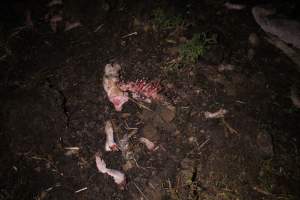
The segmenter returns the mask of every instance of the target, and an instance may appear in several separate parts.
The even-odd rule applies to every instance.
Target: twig
[[[80,150],[80,148],[78,147],[66,147],[63,149],[68,150]]]
[[[209,111],[204,112],[204,115],[206,119],[211,119],[224,118],[224,116],[228,111],[224,109],[219,109],[218,111],[211,113],[213,112],[207,112]]]
[[[246,8],[246,6],[242,4],[238,4],[227,2],[224,4],[224,8],[225,7],[230,10],[242,10],[242,9]]]
[[[133,33],[128,34],[121,37],[121,38],[125,38],[129,37],[133,35],[137,35],[138,33],[137,32],[133,32]]]
[[[210,141],[210,138],[207,139],[200,145],[198,149],[200,150],[201,149]]]
[[[273,196],[273,194],[266,191],[262,189],[255,186],[254,185],[253,189],[258,192],[265,195],[269,196]]]
[[[146,168],[139,165],[136,159],[133,157],[133,160],[138,168],[142,169],[146,171]]]
[[[6,53],[5,55],[1,56],[0,59],[1,61],[6,59],[8,57]]]
[[[221,121],[222,123],[228,131],[232,134],[238,134],[238,131],[233,128],[226,122],[224,118],[221,118]]]
[[[138,105],[139,107],[144,108],[150,111],[155,112],[152,110],[148,107],[140,103],[133,99],[134,98],[129,97],[129,101],[130,100]]]
[[[241,104],[246,104],[246,102],[239,100],[234,101]]]
[[[127,123],[128,122],[124,121],[125,125],[125,129],[128,130],[138,130],[138,128],[130,128]]]
[[[104,25],[105,24],[100,24],[94,31],[95,33],[99,31]]]
[[[88,189],[89,188],[85,187],[83,188],[82,188],[74,192],[75,193],[79,193]]]
[[[133,182],[133,183],[137,189],[146,200],[149,200],[147,197],[139,187]]]

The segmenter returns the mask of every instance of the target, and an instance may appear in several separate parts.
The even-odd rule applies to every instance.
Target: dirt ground
[[[300,80],[295,65],[284,55],[265,40],[266,35],[255,22],[251,13],[251,7],[260,3],[271,3],[267,1],[251,1],[244,10],[227,10],[223,1],[105,1],[100,0],[82,1],[64,1],[62,5],[47,8],[47,1],[28,1],[1,2],[0,47],[0,82],[1,86],[0,111],[0,200],[23,199],[48,200],[81,199],[140,199],[147,200],[170,199],[218,199],[222,200],[285,199],[299,199],[300,170],[299,149],[300,111],[293,104],[290,97],[290,88]],[[140,79],[160,81],[163,96],[175,109],[167,110],[158,103],[147,104],[147,109],[131,101],[126,104],[121,112],[117,112],[109,101],[103,88],[102,79],[106,63],[119,63],[121,67],[121,80],[132,81]],[[178,64],[178,45],[200,32],[217,35],[217,43],[213,45],[194,63]],[[132,155],[128,160],[120,151],[107,153],[104,149],[105,139],[104,124],[107,119],[113,122],[117,142],[125,133],[133,133],[128,145]],[[124,172],[126,176],[126,186],[122,191],[110,176],[98,172],[95,162],[95,152],[100,153],[109,167]],[[186,24],[163,29],[157,26],[153,18],[153,11],[158,8],[183,17]],[[299,20],[297,1],[275,1],[271,4],[282,13]],[[52,10],[63,12],[63,21],[58,22],[56,32],[52,29],[45,16]],[[150,151],[137,139],[145,135],[153,139],[157,147],[155,151]],[[220,109],[228,110],[223,118],[207,119],[204,112],[214,112]],[[81,26],[65,31],[64,26],[65,21],[80,22]],[[221,70],[222,64],[230,64],[234,69]]]

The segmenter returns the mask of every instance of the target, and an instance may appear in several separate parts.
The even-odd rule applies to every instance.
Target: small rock
[[[180,164],[182,169],[188,169],[194,166],[194,161],[188,158],[184,158],[181,162]]]
[[[235,66],[230,64],[221,64],[219,65],[218,66],[218,71],[221,72],[226,71],[230,71],[234,70]]]
[[[131,114],[129,113],[122,113],[121,116],[123,118],[127,118],[131,116]]]
[[[125,172],[128,171],[134,167],[133,163],[131,162],[133,161],[128,160],[122,167]]]
[[[109,4],[107,3],[103,3],[102,7],[104,11],[108,11],[110,8]]]
[[[165,105],[167,106],[159,106],[158,109],[159,114],[165,122],[169,123],[170,122],[175,118],[176,114],[176,108],[174,106],[170,105]]]
[[[194,76],[196,74],[192,71],[190,71],[189,74],[190,76]]]
[[[186,43],[187,42],[187,38],[182,36],[182,37],[179,38],[179,42],[182,43]]]
[[[188,158],[185,158],[181,161],[180,166],[181,164],[181,169],[177,176],[177,179],[180,180],[181,184],[183,184],[188,185],[192,183],[192,179],[194,174],[194,170],[195,162],[192,160]]]
[[[194,144],[197,140],[197,138],[193,136],[192,136],[188,138],[188,141],[190,144]]]
[[[254,58],[255,54],[255,50],[253,48],[249,48],[251,49],[248,49],[247,56],[249,60],[252,60]]]
[[[173,135],[176,136],[178,136],[180,133],[180,131],[178,130],[176,130]]]
[[[134,26],[139,26],[143,23],[137,18],[134,18],[133,25]]]
[[[248,40],[250,45],[253,47],[257,47],[258,46],[260,42],[259,38],[256,33],[251,33],[249,36]]]
[[[147,138],[148,139],[153,142],[157,141],[158,139],[159,141],[159,134],[156,127],[155,127],[150,124],[146,124],[143,129],[142,133],[143,137]]]
[[[170,83],[167,83],[166,87],[169,89],[173,89],[174,88],[174,84]]]
[[[171,47],[167,49],[167,53],[172,56],[177,56],[179,53],[179,49],[176,47]]]
[[[124,46],[122,47],[126,46],[126,41],[121,41],[121,46]]]
[[[274,153],[273,148],[272,138],[271,135],[264,131],[263,131],[259,133],[256,138],[256,142],[258,146],[259,149],[264,157],[272,157]]]
[[[146,33],[152,30],[153,29],[152,26],[146,23],[143,28],[144,32],[146,32]]]
[[[41,172],[41,168],[39,167],[37,167],[33,169],[37,172]]]

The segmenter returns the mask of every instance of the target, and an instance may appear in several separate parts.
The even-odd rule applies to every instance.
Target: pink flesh
[[[128,97],[124,96],[116,96],[112,98],[111,97],[111,102],[113,103],[116,110],[117,111],[121,111],[122,109],[123,104],[127,102],[128,101]]]
[[[116,144],[114,144],[108,147],[113,151],[118,151],[118,148]]]

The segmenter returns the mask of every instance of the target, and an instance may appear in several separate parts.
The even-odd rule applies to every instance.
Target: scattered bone
[[[78,21],[72,22],[66,21],[65,26],[65,30],[64,28],[65,33],[67,31],[69,31],[78,27],[81,27],[83,25]]]
[[[68,150],[80,150],[80,148],[78,147],[66,147],[63,149]]]
[[[103,85],[104,89],[106,92],[110,101],[112,102],[116,110],[117,111],[121,111],[124,103],[128,102],[128,98],[127,94],[120,90],[119,86],[118,88],[119,76],[119,72],[121,68],[122,67],[118,64],[116,64],[110,65],[112,64],[107,64],[105,67],[105,73],[103,79]]]
[[[101,159],[99,154],[95,154],[96,164],[98,171],[104,174],[108,174],[109,176],[113,177],[115,183],[123,189],[126,183],[125,174],[120,171],[112,169],[107,168],[106,165],[105,161],[102,159]]]
[[[108,151],[118,151],[118,147],[114,140],[113,131],[113,127],[111,121],[106,121],[105,126],[106,141],[105,146],[105,150]]]
[[[67,150],[65,153],[66,156],[70,156],[76,154],[78,154],[78,151],[81,149],[78,147],[66,147],[63,149]]]
[[[88,189],[89,188],[85,187],[83,188],[82,188],[74,192],[75,193],[79,193]]]
[[[155,147],[155,144],[146,138],[142,137],[138,139],[140,140],[139,141],[143,144],[146,145],[147,149],[151,151],[153,151]]]
[[[246,8],[246,6],[242,4],[236,4],[228,2],[227,1],[224,5],[224,7],[225,7],[229,10],[242,10],[242,9]]]
[[[132,32],[134,33],[127,34],[123,36],[122,37],[122,38],[126,38],[131,36],[139,34],[136,32]]]
[[[234,68],[234,65],[228,64],[220,64],[218,67],[218,71],[222,72],[223,71],[230,71],[234,70],[235,66]]]
[[[49,7],[57,6],[58,5],[62,5],[63,4],[62,0],[54,0],[50,1],[47,5]]]
[[[211,119],[224,118],[224,116],[227,112],[228,111],[224,109],[220,109],[217,111],[212,113],[207,111],[208,112],[204,112],[204,115],[206,119]]]

